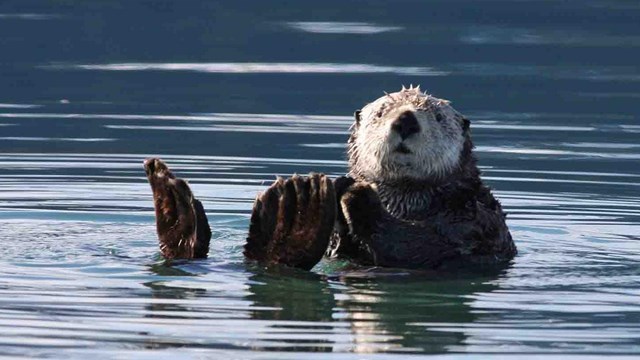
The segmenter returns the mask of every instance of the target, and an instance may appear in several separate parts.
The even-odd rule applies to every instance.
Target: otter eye
[[[444,116],[440,113],[439,112],[435,114],[435,118],[437,122],[442,122],[444,120]]]

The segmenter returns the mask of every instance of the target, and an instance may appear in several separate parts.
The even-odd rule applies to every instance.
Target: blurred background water
[[[194,358],[213,356],[233,358],[324,359],[330,351],[337,358],[395,358],[426,354],[453,357],[554,355],[558,357],[640,356],[640,113],[640,2],[619,0],[519,1],[257,1],[3,0],[0,4],[0,350],[0,355],[77,358]],[[398,91],[401,85],[418,84],[436,96],[448,99],[470,119],[484,177],[502,201],[520,252],[509,268],[497,274],[419,275],[398,271],[345,270],[344,264],[324,261],[311,272],[282,269],[266,270],[243,261],[241,253],[253,197],[278,175],[319,171],[335,176],[346,173],[345,143],[353,111],[387,91]],[[142,170],[143,158],[160,155],[181,176],[188,179],[207,210],[215,234],[208,260],[168,263],[159,258],[153,218],[151,193]]]

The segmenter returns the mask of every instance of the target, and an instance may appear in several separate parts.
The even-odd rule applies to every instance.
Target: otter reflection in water
[[[445,275],[440,272],[410,272],[394,270],[353,268],[338,274],[324,275],[279,266],[266,268],[257,266],[248,266],[249,272],[241,274],[243,286],[235,286],[233,290],[221,290],[219,286],[206,289],[200,285],[195,274],[180,270],[184,265],[154,264],[152,271],[164,274],[161,281],[146,283],[154,299],[145,308],[151,324],[157,319],[165,324],[171,323],[171,332],[155,332],[153,328],[141,327],[151,333],[145,335],[145,344],[152,348],[191,347],[269,351],[340,352],[368,353],[387,352],[440,353],[455,352],[464,347],[473,335],[467,334],[465,329],[482,321],[486,314],[474,310],[474,294],[489,294],[499,289],[496,280],[500,275],[500,271],[468,274]],[[221,303],[211,300],[220,298],[222,291],[226,300]],[[247,317],[258,321],[246,322]]]
[[[255,199],[244,255],[249,259],[268,264],[280,264],[310,270],[324,256],[347,258],[359,264],[403,268],[437,269],[460,265],[506,264],[517,252],[507,227],[501,205],[482,182],[473,149],[469,121],[451,107],[448,101],[436,98],[411,87],[379,98],[356,113],[348,142],[349,174],[333,181],[321,174],[311,174],[307,177],[294,176],[286,180],[281,178]],[[147,159],[145,169],[153,191],[158,235],[162,254],[168,258],[201,258],[207,255],[211,233],[203,206],[194,197],[186,181],[177,178],[160,159]]]

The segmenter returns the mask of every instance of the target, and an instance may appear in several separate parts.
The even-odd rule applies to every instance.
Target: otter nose
[[[413,112],[407,111],[401,114],[391,125],[392,129],[400,135],[403,140],[416,133],[420,132],[420,127],[417,119]]]

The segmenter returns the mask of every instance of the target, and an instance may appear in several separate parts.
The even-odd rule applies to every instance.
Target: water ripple
[[[37,137],[0,137],[0,140],[11,141],[31,141],[54,142],[99,142],[114,141],[117,139],[107,138],[59,138]]]
[[[0,103],[0,108],[4,108],[23,109],[28,109],[41,107],[41,105],[29,104],[20,104],[4,103]]]
[[[299,31],[311,33],[324,34],[377,34],[381,33],[399,31],[403,29],[403,27],[395,26],[384,26],[370,23],[360,22],[287,22],[285,25]]]
[[[473,26],[463,31],[459,38],[462,43],[473,44],[503,44],[536,45],[578,46],[601,47],[635,47],[640,46],[640,37],[635,35],[614,35],[595,32],[589,32],[581,29],[565,28],[561,29],[525,28],[502,27],[496,26]]]
[[[0,20],[5,19],[33,20],[47,20],[59,18],[61,17],[61,15],[55,14],[50,14],[28,13],[0,13]]]
[[[79,64],[71,65],[55,64],[44,67],[48,69],[59,70],[86,70],[109,71],[186,71],[212,73],[297,73],[320,74],[365,74],[388,73],[400,75],[425,76],[444,76],[449,73],[429,67],[411,67],[362,64],[320,63],[248,63],[121,63],[99,64]]]
[[[242,73],[263,74],[274,73],[307,74],[392,74],[403,76],[463,76],[486,77],[506,76],[515,77],[542,77],[556,79],[572,79],[605,82],[609,81],[624,82],[635,82],[640,81],[640,77],[634,67],[630,66],[581,67],[569,66],[518,65],[497,63],[456,63],[442,66],[439,68],[423,66],[401,66],[343,63],[247,63],[117,63],[95,64],[52,64],[40,66],[45,69],[54,70],[124,71],[178,71],[237,74]]]

